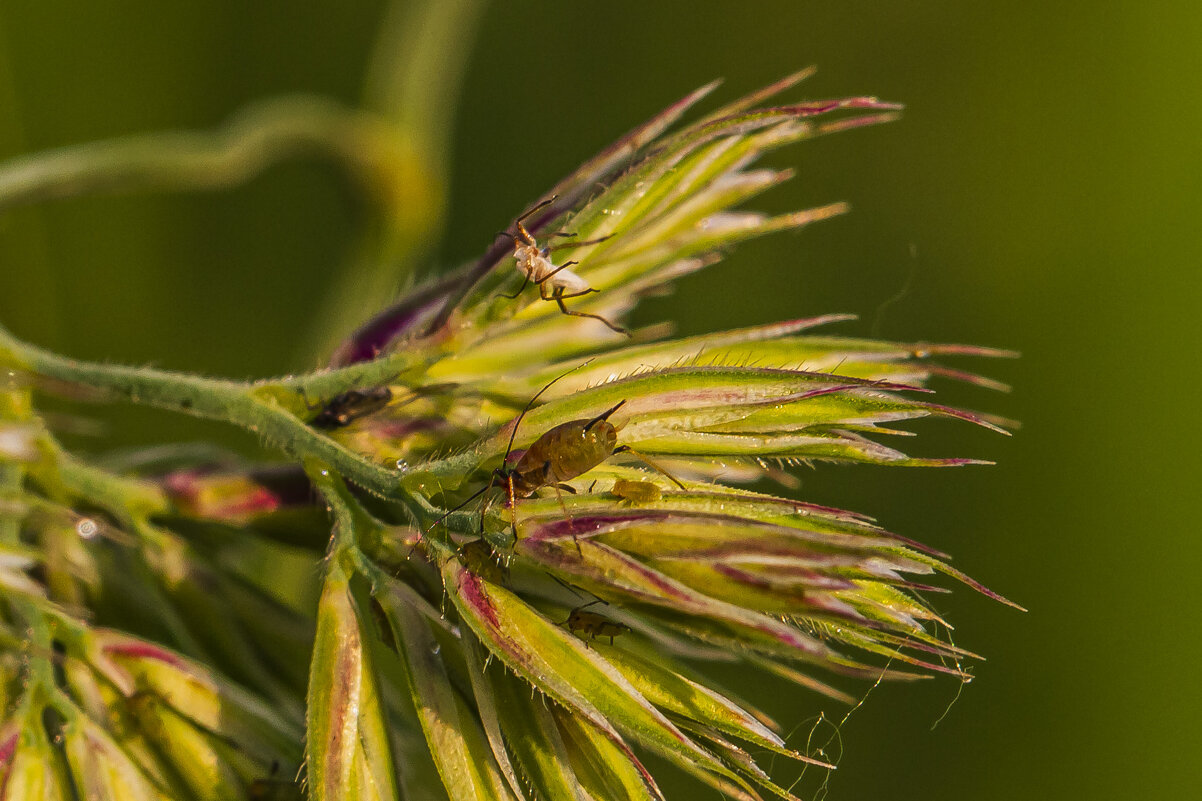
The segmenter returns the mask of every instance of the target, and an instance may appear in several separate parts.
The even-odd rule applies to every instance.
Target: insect
[[[321,429],[335,429],[344,427],[356,420],[369,415],[386,406],[393,397],[390,387],[385,385],[366,389],[354,389],[341,393],[330,400],[310,422],[315,427]]]
[[[540,249],[537,242],[523,224],[528,218],[557,199],[555,195],[524,212],[515,222],[517,233],[509,231],[501,232],[497,235],[510,237],[514,244],[514,258],[518,269],[524,276],[522,285],[516,293],[504,297],[517,298],[530,282],[536,283],[542,300],[554,300],[563,314],[572,316],[596,319],[614,331],[629,336],[629,332],[599,315],[571,310],[566,307],[564,300],[596,292],[585,280],[567,268],[578,262],[570,261],[558,266],[553,263],[550,257],[553,247],[547,246]],[[606,237],[601,239],[573,242],[571,246],[581,246],[604,241]],[[574,234],[559,232],[553,236],[570,237]]]
[[[568,629],[574,633],[581,632],[588,635],[592,640],[601,637],[608,637],[611,646],[615,637],[632,630],[630,627],[622,623],[610,619],[596,612],[587,611],[587,607],[600,602],[594,601],[576,608],[570,612],[566,622]]]
[[[502,466],[493,471],[488,483],[458,506],[439,517],[426,531],[431,530],[440,522],[495,486],[505,487],[516,538],[517,522],[516,500],[532,497],[539,489],[554,488],[562,506],[562,492],[575,493],[574,489],[565,482],[582,475],[613,456],[624,452],[634,455],[684,489],[684,485],[672,475],[630,447],[617,445],[617,428],[608,419],[625,404],[623,400],[594,418],[570,421],[553,427],[536,439],[514,465],[509,466],[509,458],[521,421],[537,399],[556,382],[569,373],[565,373],[547,384],[530,400],[514,422]],[[481,529],[485,521],[481,512]]]
[[[493,548],[482,537],[465,543],[457,551],[460,561],[468,571],[494,584],[503,584],[508,571],[502,564]]]
[[[659,486],[651,482],[630,480],[620,478],[615,480],[611,491],[614,495],[631,504],[648,503],[659,501],[662,497],[662,492]]]

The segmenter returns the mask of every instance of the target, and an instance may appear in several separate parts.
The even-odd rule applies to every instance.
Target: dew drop
[[[93,539],[99,532],[99,527],[96,521],[90,518],[82,518],[77,522],[75,527],[78,535],[84,539]]]
[[[440,654],[441,648],[441,644],[435,643],[430,649],[431,654],[436,656]]]
[[[404,459],[398,459],[395,464],[398,471],[404,472],[408,470],[409,466],[408,462]]]
[[[329,471],[325,469],[320,470],[320,475],[324,477],[329,475]]]

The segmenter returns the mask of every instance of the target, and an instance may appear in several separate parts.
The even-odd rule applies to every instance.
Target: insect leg
[[[507,497],[511,512],[511,518],[513,530],[514,543],[515,547],[518,539],[517,526],[516,499],[517,500],[514,483],[513,474],[511,473],[506,476],[507,482]]]
[[[625,328],[618,326],[601,316],[596,314],[579,312],[568,309],[563,302],[564,296],[562,289],[557,289],[551,299],[556,301],[561,312],[566,315],[578,317],[592,318],[601,322],[615,332],[623,335],[630,336],[630,332]]]
[[[515,222],[516,227],[527,244],[533,244],[535,241],[524,225],[525,220],[541,209],[553,203],[558,197],[558,195],[554,195],[549,198],[537,204],[522,214]]]
[[[572,532],[572,539],[578,551],[578,555],[583,556],[582,550],[579,544],[572,517],[568,511],[559,484],[550,485],[555,489],[558,501],[569,524],[569,527]]]
[[[649,458],[635,450],[629,446],[624,445],[618,447],[613,451],[613,455],[617,455],[621,453],[630,453],[658,472],[665,476],[674,483],[682,490],[687,489],[683,483],[668,471]]]
[[[579,263],[575,261],[570,261],[556,267],[537,282],[540,287],[540,295],[543,300],[553,300],[555,296],[546,294],[546,282],[555,275],[561,271]],[[591,288],[583,292],[566,297],[574,297],[580,294],[584,294],[599,291]]]
[[[601,291],[594,288],[590,287],[581,291],[567,294],[563,287],[558,287],[552,285],[550,289],[545,288],[549,285],[540,282],[540,297],[544,300],[555,300],[558,298],[569,299],[583,296]],[[573,261],[559,267],[552,273],[547,276],[548,279],[556,272],[565,267],[577,263]],[[581,315],[584,316],[595,316],[593,315]],[[571,314],[573,312],[564,312]]]
[[[303,386],[299,386],[296,390],[301,396],[307,410],[310,411],[321,408],[326,404],[319,402],[315,404],[310,402]]]
[[[523,223],[531,216],[538,211],[554,202],[558,197],[558,193],[537,204],[526,211],[515,221],[519,225]]]
[[[523,282],[515,294],[498,293],[503,297],[510,299],[515,299],[521,295],[521,294],[529,284],[531,280],[529,272],[523,271],[524,275]]]
[[[549,246],[548,250],[557,250],[561,249],[581,247],[589,245],[598,244],[612,238],[613,234],[590,240],[567,242],[552,246]],[[568,234],[558,233],[553,236],[558,236],[571,237],[577,234]]]

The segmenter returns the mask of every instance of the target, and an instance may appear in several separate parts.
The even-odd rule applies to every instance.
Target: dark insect
[[[596,612],[587,611],[586,607],[600,602],[595,601],[570,611],[566,624],[570,632],[587,634],[592,640],[601,637],[608,637],[611,646],[615,637],[627,632],[631,631],[630,627],[622,623],[610,619]]]
[[[538,286],[541,299],[555,301],[564,315],[592,318],[601,322],[614,331],[629,336],[629,332],[599,315],[569,310],[564,303],[565,299],[575,298],[598,291],[590,286],[584,279],[567,268],[577,263],[572,261],[556,266],[549,257],[553,247],[544,247],[540,249],[537,242],[524,225],[525,220],[538,211],[556,200],[557,196],[553,196],[523,213],[515,222],[516,234],[510,231],[500,232],[497,236],[508,236],[514,241],[516,266],[523,275],[523,283],[516,293],[504,297],[517,298],[531,281]],[[577,247],[604,241],[606,237],[601,239],[573,242],[570,246]],[[575,234],[560,232],[552,236],[571,237]]]
[[[684,489],[684,485],[672,475],[629,447],[617,445],[617,429],[608,419],[625,404],[625,399],[594,418],[566,422],[547,431],[534,441],[514,466],[508,463],[517,431],[525,415],[540,396],[563,376],[559,376],[545,386],[527,404],[514,423],[502,466],[494,470],[488,483],[458,506],[441,516],[428,528],[427,532],[452,513],[460,509],[495,486],[505,486],[515,534],[517,521],[516,498],[530,498],[541,488],[554,488],[562,506],[562,492],[575,493],[574,489],[564,483],[585,473],[616,454],[631,453]]]
[[[277,777],[280,767],[278,762],[272,764],[270,775],[265,778],[254,779],[247,788],[247,798],[251,801],[304,801],[306,796],[300,784]]]
[[[264,779],[260,778],[251,782],[247,790],[247,797],[252,801],[303,801],[306,797],[305,792],[299,784],[293,782],[276,779]]]
[[[352,389],[338,395],[328,402],[310,422],[316,429],[335,429],[347,426],[352,422],[375,412],[387,405],[393,396],[389,386],[380,386],[367,389]]]

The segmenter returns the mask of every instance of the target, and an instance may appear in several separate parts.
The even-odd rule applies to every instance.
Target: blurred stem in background
[[[297,362],[303,365],[322,358],[345,333],[388,303],[441,233],[453,109],[483,0],[398,0],[389,5],[367,71],[362,110],[348,108],[321,97],[295,96],[256,103],[235,114],[227,125],[213,132],[181,131],[135,135],[69,147],[8,161],[0,175],[0,209],[86,194],[118,194],[169,189],[222,189],[244,183],[279,161],[316,154],[342,161],[364,195],[363,229],[340,271],[331,269],[328,299],[300,338]],[[46,263],[37,234],[27,239],[25,265]],[[11,122],[0,136],[15,153],[24,149],[19,130]],[[0,61],[0,102],[11,93],[6,64]],[[55,303],[38,304],[53,310]]]
[[[363,100],[364,108],[381,116],[392,140],[390,149],[397,157],[392,175],[337,279],[332,281],[324,308],[308,328],[308,339],[301,339],[300,362],[327,354],[345,334],[394,299],[399,287],[441,235],[445,209],[451,130],[462,78],[485,0],[394,0],[387,8],[367,71]]]

